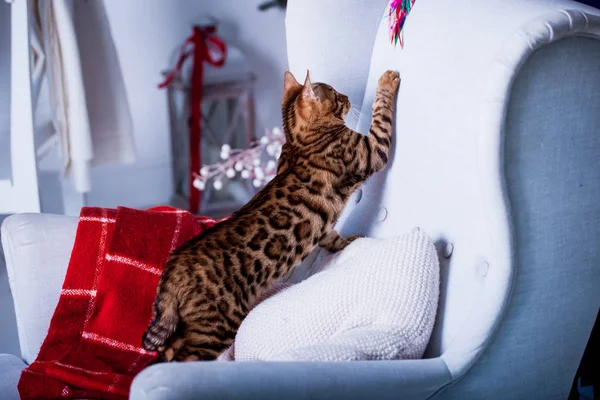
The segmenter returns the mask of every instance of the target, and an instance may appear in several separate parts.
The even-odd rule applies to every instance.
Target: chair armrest
[[[26,366],[24,362],[16,356],[8,354],[0,354],[0,394],[2,395],[2,399],[7,400],[19,400],[19,396],[17,386],[21,372]]]
[[[1,232],[2,245],[5,256],[8,278],[13,298],[22,357],[29,364],[35,359],[48,330],[51,318],[59,298],[74,241],[78,219],[73,217],[45,214],[15,214],[5,219],[2,225]]]
[[[298,400],[303,399],[396,399],[400,397],[410,399],[426,399],[451,380],[450,373],[440,358],[419,360],[339,362],[330,363],[318,362],[289,363],[269,362],[209,362],[167,363],[155,365],[146,369],[135,378],[131,387],[130,400],[220,399],[259,399],[263,400],[276,399]]]

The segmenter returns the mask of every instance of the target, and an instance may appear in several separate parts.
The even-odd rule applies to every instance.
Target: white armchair
[[[385,69],[399,69],[402,79],[397,105],[393,156],[387,170],[371,179],[351,201],[338,226],[343,234],[359,233],[380,237],[396,236],[418,225],[437,240],[442,258],[442,285],[439,315],[425,360],[335,363],[201,363],[161,364],[146,369],[133,382],[131,399],[173,399],[196,398],[225,399],[397,399],[566,398],[600,305],[600,165],[600,11],[567,0],[465,0],[458,4],[441,0],[417,1],[405,27],[405,49],[390,46],[384,16],[385,0],[347,0],[342,7],[337,1],[292,0],[288,3],[287,34],[290,70],[300,76],[309,68],[313,79],[328,82],[362,106],[360,119],[349,123],[367,133],[376,80]],[[5,220],[2,235],[16,305],[23,358],[30,363],[38,351],[59,293],[75,231],[74,219],[39,215],[16,215]],[[37,269],[58,278],[30,281]],[[47,234],[48,230],[60,230],[62,237]]]

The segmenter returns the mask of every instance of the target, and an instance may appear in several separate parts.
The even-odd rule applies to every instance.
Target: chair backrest
[[[600,211],[597,200],[600,189],[600,168],[591,168],[591,155],[600,152],[600,137],[592,132],[598,129],[600,72],[597,61],[600,26],[597,10],[570,1],[545,1],[467,0],[459,6],[440,0],[417,2],[405,25],[404,48],[394,48],[389,42],[384,1],[354,1],[340,9],[316,0],[289,3],[287,20],[288,57],[293,73],[309,70],[316,80],[327,80],[342,92],[364,93],[357,131],[367,134],[377,79],[387,69],[398,69],[403,79],[397,102],[393,153],[387,170],[371,178],[351,200],[338,225],[340,233],[388,237],[398,235],[418,226],[439,244],[442,274],[440,309],[427,356],[443,359],[454,379],[464,378],[441,394],[447,397],[484,398],[506,391],[512,399],[532,393],[531,380],[537,379],[539,398],[566,396],[600,303],[600,275],[597,270],[600,251],[598,247]],[[346,53],[370,59],[368,78],[356,74],[357,67],[343,60]],[[363,42],[344,41],[338,32],[364,34]],[[587,191],[561,182],[581,181]],[[372,23],[380,24],[376,36],[372,34]],[[299,26],[311,26],[309,36]],[[569,116],[557,111],[568,108]],[[479,360],[478,368],[470,369]]]
[[[310,0],[306,2],[300,1],[290,1],[287,6],[286,21],[288,60],[290,69],[299,81],[303,83],[307,70],[310,70],[311,80],[325,82],[348,95],[353,107],[359,111],[364,96],[374,39],[380,24],[387,0],[345,0],[343,5],[332,1]],[[351,114],[348,118],[348,126],[355,128],[358,118]]]

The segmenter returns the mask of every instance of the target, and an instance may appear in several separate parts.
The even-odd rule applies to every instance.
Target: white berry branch
[[[243,179],[252,179],[253,186],[258,188],[266,184],[276,175],[277,167],[277,161],[281,153],[282,147],[285,141],[285,137],[279,128],[275,128],[270,131],[268,129],[263,137],[257,141],[250,143],[250,147],[246,149],[232,149],[228,144],[224,144],[221,148],[220,158],[224,161],[209,165],[203,165],[199,172],[194,174],[194,186],[199,190],[204,190],[208,181],[212,179],[214,189],[219,190],[223,188],[224,182],[235,177],[238,172]],[[263,156],[266,152],[267,157]]]

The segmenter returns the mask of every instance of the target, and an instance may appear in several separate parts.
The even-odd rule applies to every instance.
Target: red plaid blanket
[[[22,399],[48,399],[52,398],[81,399],[123,399],[127,397],[133,377],[156,359],[156,354],[142,349],[141,339],[151,319],[151,309],[160,275],[169,253],[184,242],[216,223],[210,218],[197,218],[187,212],[166,207],[161,207],[143,211],[121,207],[116,210],[96,208],[82,208],[75,241],[60,298],[51,321],[49,331],[35,361],[22,372],[18,387]]]

